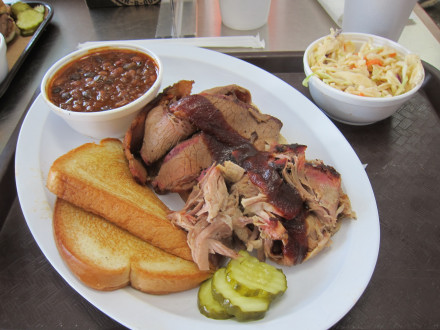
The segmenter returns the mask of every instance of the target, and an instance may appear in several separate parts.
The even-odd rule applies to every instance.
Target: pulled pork
[[[270,166],[276,169],[271,175],[276,175],[294,191],[298,191],[300,198],[299,209],[289,216],[289,207],[285,207],[274,202],[272,190],[252,179],[255,169],[251,168],[247,170],[233,162],[227,161],[222,164],[214,164],[202,174],[182,210],[171,213],[169,217],[174,223],[188,231],[188,243],[192,251],[194,260],[201,269],[209,269],[209,255],[217,253],[235,259],[237,247],[256,252],[260,259],[268,258],[280,264],[289,266],[300,263],[314,256],[331,242],[331,236],[339,229],[340,221],[345,218],[356,218],[347,195],[342,191],[340,175],[332,167],[324,165],[320,160],[306,161],[305,154],[305,146],[295,145],[277,145],[267,159]]]

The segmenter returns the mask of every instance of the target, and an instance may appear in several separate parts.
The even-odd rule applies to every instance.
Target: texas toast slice
[[[152,294],[164,294],[186,290],[193,288],[208,277],[210,273],[200,271],[195,263],[172,255],[159,249],[100,217],[75,206],[64,200],[57,198],[54,210],[53,225],[55,241],[58,249],[63,259],[74,274],[85,284],[95,289],[102,290],[114,290],[129,285],[141,291]]]
[[[109,138],[102,140],[99,144],[93,143],[84,144],[58,158],[52,165],[48,173],[47,186],[50,191],[59,197],[85,210],[100,216],[160,249],[184,259],[192,261],[191,251],[188,246],[186,232],[174,226],[166,217],[169,211],[166,205],[147,187],[137,184],[130,173],[121,141]]]

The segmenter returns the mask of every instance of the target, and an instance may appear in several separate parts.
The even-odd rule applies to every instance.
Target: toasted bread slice
[[[85,284],[95,289],[102,290],[114,290],[129,285],[144,292],[152,294],[163,294],[182,291],[193,288],[208,277],[210,273],[200,271],[195,263],[179,258],[153,246],[126,231],[98,216],[83,210],[57,197],[54,211],[53,224],[55,241],[60,254],[73,273]]]
[[[100,144],[92,143],[87,143],[58,158],[51,166],[47,180],[47,188],[59,197],[85,210],[100,216],[157,247],[184,259],[192,261],[191,251],[187,243],[187,235],[185,231],[174,226],[166,217],[169,211],[166,205],[156,196],[152,190],[136,183],[129,170],[127,161],[125,157],[121,141],[111,138],[102,140]]]

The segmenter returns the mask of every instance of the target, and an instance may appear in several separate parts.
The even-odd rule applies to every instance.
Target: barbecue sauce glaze
[[[204,95],[196,94],[183,98],[171,106],[170,110],[178,117],[188,118],[192,123],[205,133],[213,137],[210,141],[210,149],[216,162],[221,163],[227,160],[233,161],[246,170],[252,183],[259,187],[268,198],[270,203],[275,207],[282,216],[280,220],[288,233],[289,239],[284,245],[280,242],[275,242],[273,252],[277,254],[282,253],[285,258],[293,260],[295,264],[303,262],[308,250],[305,219],[304,204],[297,190],[283,180],[279,172],[280,169],[270,153],[257,150],[252,143],[240,135],[227,123],[222,114]]]

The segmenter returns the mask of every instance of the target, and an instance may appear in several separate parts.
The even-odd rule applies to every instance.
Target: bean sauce
[[[157,66],[154,60],[146,54],[128,49],[104,49],[88,54],[62,67],[50,82],[47,91],[50,101],[63,109],[79,112],[95,112],[118,108],[131,102],[143,95],[154,83],[157,78]]]

